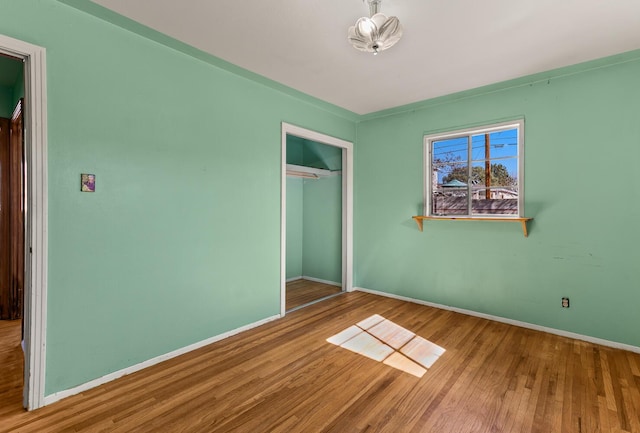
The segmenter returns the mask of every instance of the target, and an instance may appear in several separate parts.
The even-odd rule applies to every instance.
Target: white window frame
[[[491,219],[501,218],[508,219],[523,218],[525,214],[524,209],[524,119],[521,118],[516,120],[491,124],[452,131],[428,134],[424,134],[424,211],[423,215],[433,218],[449,219],[454,218]],[[433,184],[432,177],[433,171],[432,162],[433,142],[449,139],[466,137],[470,136],[490,133],[509,129],[517,129],[517,157],[518,173],[517,177],[518,185],[518,211],[517,215],[503,215],[499,214],[491,215],[475,215],[471,213],[471,207],[467,215],[437,215],[432,213],[432,195]],[[469,159],[468,163],[470,167],[472,162]]]

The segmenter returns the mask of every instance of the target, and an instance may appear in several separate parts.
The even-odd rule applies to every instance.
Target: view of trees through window
[[[430,189],[430,214],[435,216],[460,215],[517,215],[519,211],[519,145],[518,128],[510,124],[510,128],[483,133],[472,132],[455,137],[429,140],[430,152],[430,167],[432,175]]]

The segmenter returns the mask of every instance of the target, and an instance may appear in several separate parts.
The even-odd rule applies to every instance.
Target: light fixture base
[[[382,0],[363,0],[363,2],[368,3],[370,14],[369,16],[371,17],[376,14],[379,13]]]

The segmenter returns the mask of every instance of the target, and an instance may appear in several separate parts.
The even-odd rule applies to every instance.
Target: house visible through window
[[[524,213],[523,180],[523,142],[524,120],[503,123],[445,133],[424,136],[426,164],[425,189],[425,215],[448,217],[452,216],[477,217],[522,217]]]

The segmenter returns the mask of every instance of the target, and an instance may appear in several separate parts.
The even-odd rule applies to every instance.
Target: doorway
[[[342,154],[345,149],[287,134],[287,173],[286,288],[286,311],[291,311],[342,292]]]
[[[23,271],[22,320],[20,333],[23,337],[23,376],[22,385],[17,387],[22,393],[22,406],[31,411],[46,404],[44,395],[47,287],[48,242],[47,233],[47,152],[46,49],[0,34],[0,56],[19,61],[22,66],[24,104],[23,108],[24,118],[24,141],[23,214]]]
[[[282,229],[281,251],[281,315],[352,289],[352,143],[306,129],[282,123]]]
[[[0,381],[0,392],[7,407],[21,407],[24,372],[23,333],[24,289],[24,232],[25,176],[23,115],[24,93],[24,69],[22,60],[10,56],[0,55],[0,369],[5,373]]]

